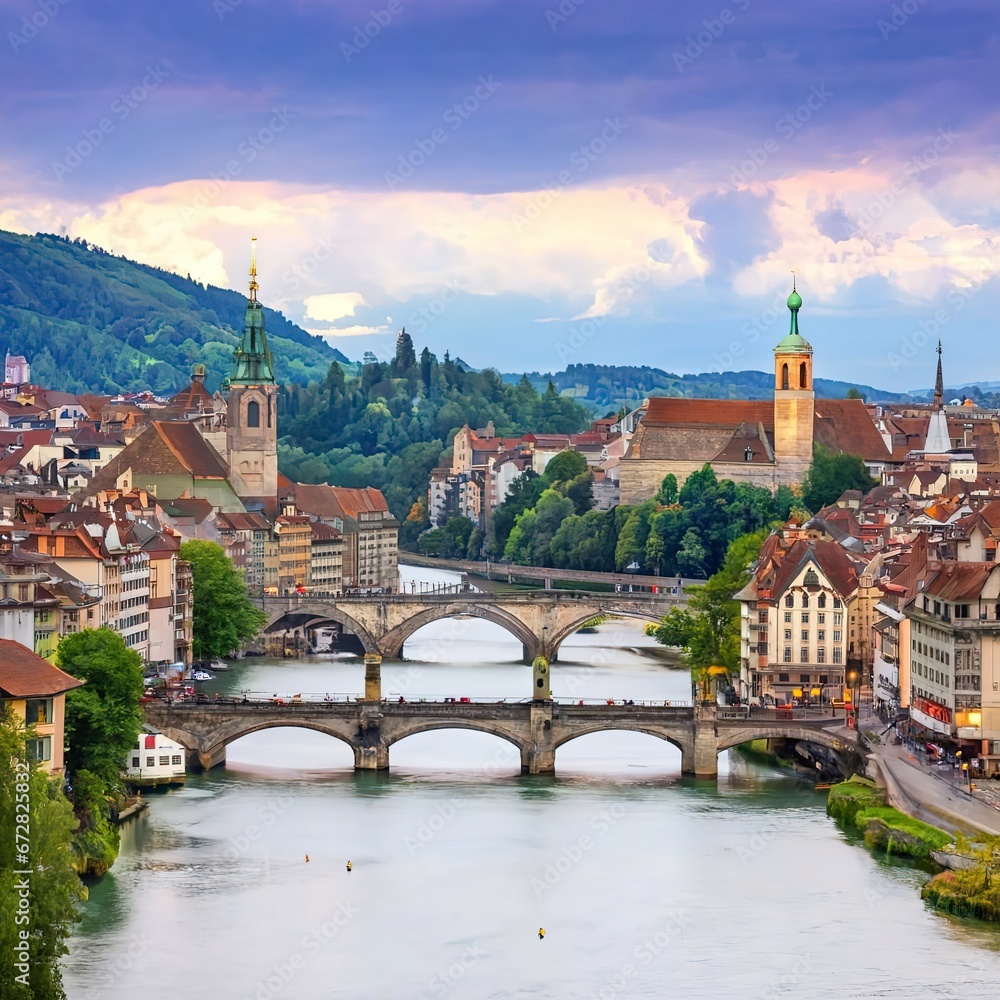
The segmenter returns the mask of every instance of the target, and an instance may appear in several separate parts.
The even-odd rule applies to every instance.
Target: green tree
[[[106,628],[65,635],[60,641],[56,653],[59,668],[85,681],[85,685],[67,693],[65,726],[67,739],[66,768],[71,777],[83,769],[95,775],[107,790],[120,786],[122,768],[126,754],[134,745],[141,728],[142,719],[139,704],[143,689],[142,661],[138,653],[128,648],[118,633]]]
[[[680,547],[677,553],[676,562],[677,573],[682,576],[703,578],[705,571],[706,550],[702,544],[697,528],[689,528],[682,538]]]
[[[868,474],[861,457],[842,452],[833,452],[819,443],[814,446],[813,459],[803,484],[802,503],[813,513],[834,502],[847,490],[859,490],[864,494],[879,484]]]
[[[429,530],[420,535],[417,545],[420,553],[431,556],[440,557],[445,555],[448,549],[448,536],[443,528],[438,527]]]
[[[844,399],[859,399],[863,401],[865,400],[865,396],[861,393],[859,389],[855,387],[850,387],[847,391]]]
[[[664,477],[657,495],[658,501],[665,506],[671,506],[677,503],[679,498],[679,491],[677,478],[673,473],[669,473]]]
[[[588,471],[586,460],[578,451],[567,449],[558,453],[546,464],[544,476],[548,483],[567,482],[574,479]]]
[[[248,598],[244,579],[234,568],[221,546],[209,541],[193,540],[184,543],[180,548],[180,558],[191,563],[193,578],[194,625],[193,650],[196,658],[203,659],[226,655],[257,635],[267,621],[266,613],[252,605]]]
[[[657,623],[651,623],[645,627],[646,634],[655,637],[662,645],[685,648],[689,645],[694,634],[696,623],[696,618],[687,608],[673,608]]]
[[[461,559],[465,558],[467,547],[475,526],[469,518],[462,516],[457,516],[448,519],[443,529],[447,540],[446,545],[446,553],[448,557]]]
[[[71,844],[77,823],[71,806],[62,791],[60,779],[49,779],[36,763],[28,760],[25,745],[27,733],[8,706],[0,714],[0,996],[7,1000],[65,1000],[59,960],[67,952],[66,943],[78,914],[78,904],[87,894],[74,869]],[[29,833],[27,858],[19,852],[16,831],[26,814]],[[19,922],[22,883],[27,882],[28,924]],[[19,968],[22,941],[28,944],[26,968]],[[25,876],[16,873],[22,871],[31,872]]]

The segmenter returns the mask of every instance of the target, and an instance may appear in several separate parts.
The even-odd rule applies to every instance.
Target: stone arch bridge
[[[709,703],[687,706],[642,704],[568,705],[549,700],[490,703],[416,702],[400,703],[370,700],[324,702],[300,698],[289,702],[155,703],[146,706],[146,721],[185,747],[205,770],[224,763],[227,744],[252,733],[276,727],[298,727],[320,731],[352,747],[356,770],[387,770],[391,745],[409,736],[441,729],[467,729],[495,735],[511,744],[520,758],[522,774],[554,773],[557,748],[574,739],[592,733],[616,730],[641,732],[663,739],[681,750],[683,774],[712,779],[717,775],[719,752],[754,739],[793,739],[829,748],[844,760],[855,744],[825,727],[832,720],[727,718],[727,711]],[[850,773],[846,759],[842,770]]]
[[[474,592],[430,594],[356,595],[329,597],[314,595],[258,598],[257,603],[269,614],[264,632],[304,636],[307,630],[335,622],[358,637],[366,653],[378,654],[387,659],[400,659],[405,641],[422,626],[441,619],[464,616],[482,619],[501,626],[522,643],[524,663],[531,663],[539,654],[554,663],[561,643],[590,619],[605,614],[655,621],[686,600],[683,595],[568,592],[547,590],[497,594]]]

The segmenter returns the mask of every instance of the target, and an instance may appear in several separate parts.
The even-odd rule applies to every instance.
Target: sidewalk
[[[958,829],[967,834],[984,833],[1000,836],[1000,812],[942,776],[933,773],[925,766],[921,765],[906,747],[880,744],[871,746],[870,753],[886,776],[890,779],[909,808],[904,810],[926,822],[949,829]]]
[[[932,825],[969,834],[985,833],[1000,836],[1000,808],[992,806],[991,802],[1000,802],[1000,795],[992,788],[985,790],[979,788],[971,795],[964,785],[948,780],[956,774],[949,770],[948,777],[925,764],[904,745],[894,746],[886,742],[869,745],[868,756],[875,761],[885,780],[891,803],[901,811]],[[860,729],[880,733],[886,726],[870,712],[862,715]],[[824,727],[828,731],[853,742],[857,733],[845,726]]]

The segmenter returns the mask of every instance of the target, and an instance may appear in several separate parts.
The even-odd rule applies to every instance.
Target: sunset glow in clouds
[[[901,390],[927,385],[934,361],[928,348],[913,349],[914,332],[943,308],[949,383],[1000,378],[967,348],[991,343],[998,296],[1000,170],[996,163],[998,18],[992,2],[873,4],[857,0],[799,8],[762,0],[666,7],[648,2],[486,0],[269,3],[259,0],[142,5],[0,2],[4,142],[0,152],[0,227],[26,232],[64,230],[119,253],[229,287],[244,287],[250,234],[258,237],[261,297],[354,358],[369,348],[383,355],[404,323],[421,345],[506,371],[556,369],[575,362],[650,364],[677,372],[770,367],[768,355],[786,320],[771,309],[796,269],[803,298],[802,329],[817,349],[817,373]]]

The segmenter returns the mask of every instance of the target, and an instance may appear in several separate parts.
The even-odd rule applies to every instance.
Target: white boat
[[[196,668],[191,673],[191,678],[193,681],[200,682],[209,681],[214,679],[214,675],[208,672],[208,671]]]
[[[215,672],[223,672],[228,670],[228,664],[223,660],[216,658],[211,661],[208,666],[208,669]]]

